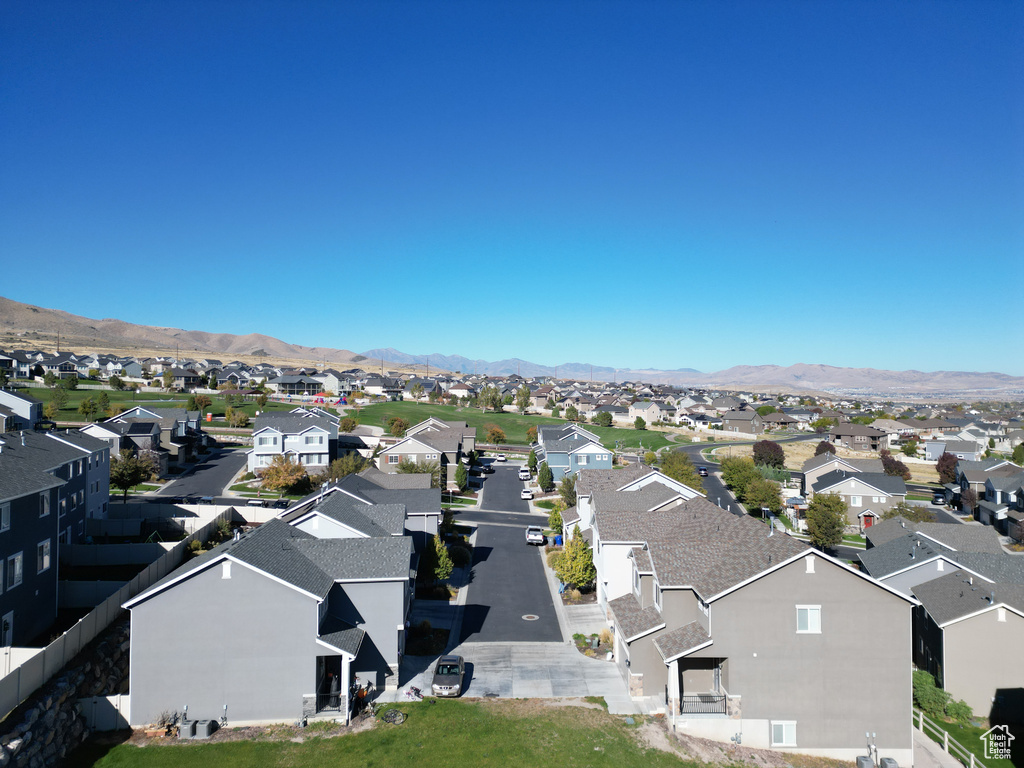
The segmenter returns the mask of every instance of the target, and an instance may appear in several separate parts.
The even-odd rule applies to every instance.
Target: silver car
[[[462,689],[465,666],[463,657],[458,655],[445,655],[439,659],[434,671],[431,687],[433,695],[441,697],[457,697],[461,694]]]

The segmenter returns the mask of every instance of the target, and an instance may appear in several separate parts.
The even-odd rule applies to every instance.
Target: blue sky
[[[736,365],[811,363],[890,369],[996,370],[1024,375],[1019,313],[1024,257],[1024,5],[1017,2],[642,2],[217,2],[58,2],[6,0],[0,17],[0,296],[93,317],[239,334],[260,332],[294,343],[363,350],[378,347],[481,358],[713,371]]]

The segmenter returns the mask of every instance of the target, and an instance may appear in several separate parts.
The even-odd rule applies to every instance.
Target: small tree
[[[891,455],[890,451],[883,449],[880,454],[884,472],[886,475],[900,477],[906,481],[911,480],[911,473],[905,464]]]
[[[755,479],[760,478],[760,474],[753,463],[752,459],[744,457],[728,457],[721,462],[722,475],[725,485],[736,493],[742,499],[747,485]]]
[[[551,416],[554,418],[558,418],[560,415],[560,408],[556,405],[551,408]]]
[[[356,420],[350,417],[345,417],[340,420],[339,425],[339,431],[346,433],[350,433],[356,428],[357,424]]]
[[[836,420],[831,418],[820,418],[811,422],[810,425],[817,433],[821,434],[826,432],[836,425]]]
[[[439,534],[435,534],[432,540],[432,544],[434,552],[433,563],[433,571],[430,575],[435,582],[447,580],[451,575],[454,565],[446,547],[443,542]]]
[[[321,482],[332,482],[340,480],[348,475],[358,473],[367,467],[369,462],[357,452],[353,451],[331,462],[328,469],[326,477],[317,479]]]
[[[460,492],[465,491],[468,486],[469,480],[468,472],[465,465],[461,462],[459,462],[454,475],[455,482],[458,487]]]
[[[763,440],[754,444],[753,449],[753,459],[755,464],[761,465],[765,465],[782,469],[785,464],[785,454],[783,448],[779,443],[768,440]]]
[[[836,453],[836,449],[830,441],[821,440],[816,447],[814,456],[817,456],[827,452],[834,454]]]
[[[531,394],[529,388],[524,384],[517,390],[515,402],[517,407],[521,413],[525,413],[529,408],[531,401]]]
[[[634,428],[637,430],[645,430],[647,425],[645,420],[641,417],[637,416],[634,422]]]
[[[257,473],[261,479],[263,486],[271,490],[286,491],[300,484],[302,480],[308,476],[306,469],[301,462],[292,462],[289,456],[275,454],[270,465]]]
[[[110,464],[110,484],[124,492],[123,501],[126,501],[128,490],[154,475],[156,471],[156,467],[148,457],[134,455],[131,450],[125,449],[120,452],[119,456],[112,458]]]
[[[612,423],[612,413],[605,411],[601,411],[594,416],[593,423],[596,425],[604,427],[610,427]]]
[[[758,414],[763,417],[769,414],[777,412],[777,408],[769,405],[765,405],[755,409]]]
[[[389,433],[395,437],[400,437],[407,431],[409,424],[403,419],[399,417],[392,417],[388,423]]]
[[[416,401],[420,401],[424,395],[425,389],[421,383],[417,382],[411,389],[411,394],[412,398]]]
[[[530,469],[531,473],[535,473],[537,468],[537,458],[535,450],[531,448],[527,461],[527,467]]]
[[[57,409],[64,409],[67,405],[69,398],[67,390],[62,387],[57,387],[50,392],[50,401],[56,405]]]
[[[563,503],[566,508],[574,507],[577,502],[577,496],[575,487],[576,481],[575,476],[565,475],[559,484],[558,490]]]
[[[554,482],[552,473],[546,461],[541,463],[538,475],[538,484],[543,491],[548,492],[554,487]]]
[[[266,407],[269,401],[268,395],[262,391],[256,398],[255,401],[257,406],[262,412]]]
[[[847,506],[840,496],[833,494],[816,494],[809,506],[806,515],[808,531],[812,544],[821,549],[832,549],[840,544],[847,522]]]
[[[226,421],[230,427],[237,428],[243,428],[248,426],[250,419],[247,413],[240,409],[235,409],[230,407],[226,409],[225,417]]]
[[[47,387],[52,388],[58,383],[59,379],[52,371],[47,371],[43,376],[44,383]]]
[[[596,577],[596,569],[593,563],[593,554],[590,546],[581,534],[578,525],[574,527],[572,537],[566,545],[564,551],[555,568],[557,576],[562,583],[572,585],[578,588],[590,585]]]
[[[702,493],[704,489],[702,481],[688,455],[679,451],[667,451],[662,453],[660,470],[666,475]]]
[[[93,421],[93,419],[99,410],[97,404],[92,397],[87,397],[81,401],[78,408],[78,412],[82,415],[89,421]]]
[[[537,426],[530,426],[527,431],[527,435],[528,443],[532,445],[536,443],[538,437],[537,430]]]
[[[198,410],[202,413],[203,412],[212,405],[212,401],[210,397],[204,394],[197,395],[194,395],[194,403],[195,407],[189,410]]]
[[[486,439],[489,444],[504,444],[506,441],[506,436],[503,430],[495,424],[489,424],[485,426],[486,432]]]
[[[412,461],[404,457],[396,467],[396,472],[404,474],[429,474],[431,479],[431,488],[441,488],[441,467],[439,461],[435,460],[427,460],[420,462]]]
[[[110,376],[108,382],[112,389],[117,391],[121,391],[125,389],[125,384],[123,380],[117,374]]]
[[[1015,447],[1011,455],[1011,460],[1019,466],[1024,464],[1024,441]]]
[[[579,413],[577,408],[573,405],[569,405],[566,409],[565,414],[565,419],[572,421],[579,421]]]
[[[548,524],[550,528],[556,532],[556,534],[560,534],[563,527],[563,521],[559,507],[559,505],[556,505],[549,515]]]
[[[58,416],[59,408],[55,401],[52,400],[43,407],[43,413],[46,419],[54,422]]]
[[[903,454],[909,457],[917,457],[918,441],[914,439],[907,440],[902,446],[901,450]]]
[[[973,513],[978,504],[978,495],[973,489],[967,488],[961,492],[961,505],[963,510],[967,512]]]
[[[940,483],[946,484],[955,482],[956,478],[956,468],[958,460],[955,455],[945,451],[939,458],[936,463],[936,469],[939,475]]]
[[[110,406],[110,399],[108,393],[105,391],[101,391],[97,397],[97,402],[98,412],[105,415],[108,411]]]
[[[782,508],[779,485],[769,480],[759,477],[751,480],[744,491],[744,502],[750,510],[766,508],[776,515]]]
[[[58,386],[62,387],[70,391],[74,391],[78,389],[79,381],[76,375],[71,377],[59,380]]]
[[[174,380],[174,375],[171,370],[165,370],[162,376],[162,380],[163,388],[168,390],[172,387]]]

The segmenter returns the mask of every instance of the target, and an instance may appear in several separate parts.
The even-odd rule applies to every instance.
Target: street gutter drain
[[[526,621],[537,621],[539,618],[539,616],[531,614],[527,614],[527,615],[522,616],[522,619]]]

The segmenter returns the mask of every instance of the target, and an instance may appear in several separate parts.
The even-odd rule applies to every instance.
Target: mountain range
[[[1024,397],[1024,378],[995,372],[934,371],[893,371],[864,368],[846,368],[816,364],[737,366],[710,374],[690,368],[671,369],[628,369],[585,363],[563,363],[554,368],[515,358],[496,361],[474,360],[456,355],[412,355],[389,348],[371,349],[359,355],[349,350],[297,345],[258,333],[240,335],[133,324],[119,319],[91,319],[58,310],[42,308],[0,297],[0,349],[52,347],[59,333],[63,348],[78,351],[115,351],[122,354],[148,354],[178,350],[182,356],[219,356],[273,358],[290,361],[302,361],[321,366],[368,367],[387,363],[420,372],[445,371],[490,375],[553,376],[566,379],[605,381],[641,381],[652,383],[748,390],[824,391],[895,398],[930,397],[1013,399]]]

